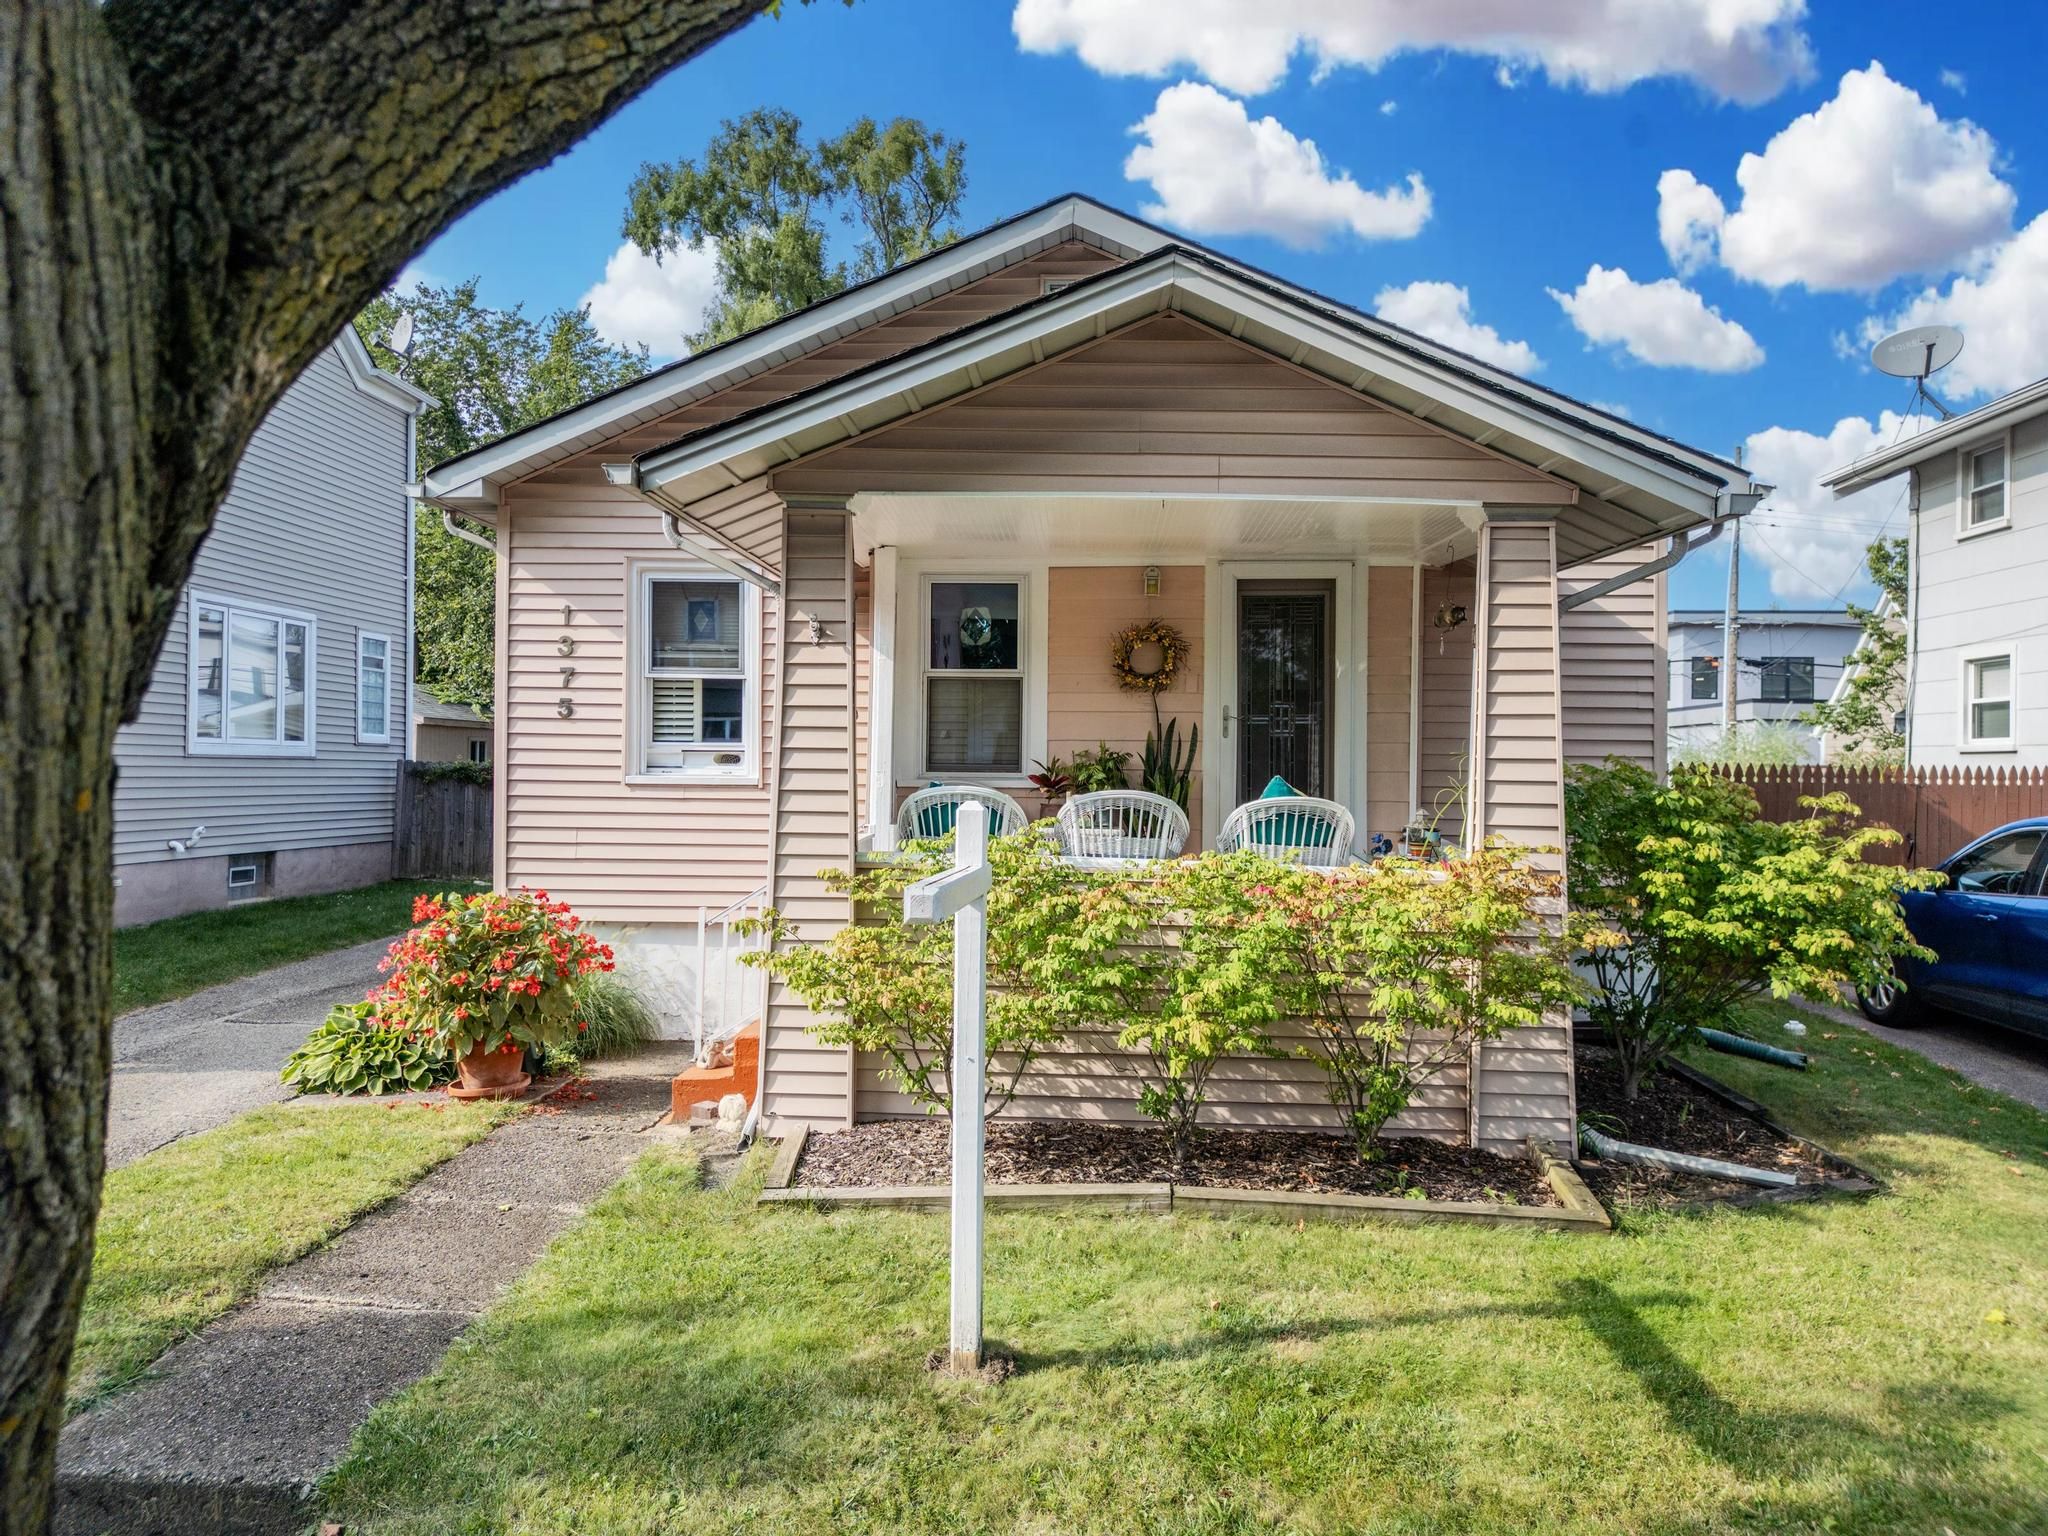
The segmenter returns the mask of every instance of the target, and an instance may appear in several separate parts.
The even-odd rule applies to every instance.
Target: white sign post
[[[904,916],[907,923],[954,922],[953,1057],[950,1074],[952,1105],[950,1367],[958,1373],[980,1369],[982,1346],[983,1193],[984,1138],[986,898],[993,882],[987,856],[989,814],[986,806],[970,801],[958,806],[953,869],[911,884],[904,894]]]

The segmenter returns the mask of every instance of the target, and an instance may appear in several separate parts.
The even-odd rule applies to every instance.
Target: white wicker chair
[[[1077,859],[1150,860],[1177,857],[1184,849],[1190,829],[1187,814],[1170,799],[1144,791],[1112,790],[1070,797],[1057,814],[1057,835],[1063,854]]]
[[[899,844],[915,839],[931,840],[944,837],[954,832],[959,806],[971,801],[986,805],[990,812],[990,836],[1002,836],[1022,831],[1030,821],[1021,805],[1007,794],[989,788],[967,785],[944,785],[918,790],[904,801],[897,814],[896,830]]]
[[[1252,801],[1231,811],[1218,836],[1217,849],[1224,853],[1247,849],[1274,858],[1293,858],[1310,867],[1334,867],[1352,863],[1355,822],[1352,812],[1334,801],[1296,796]]]

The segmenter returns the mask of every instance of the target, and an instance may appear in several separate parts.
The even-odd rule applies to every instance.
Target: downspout
[[[1635,582],[1658,575],[1673,568],[1689,553],[1711,543],[1736,519],[1749,513],[1775,487],[1754,485],[1750,491],[1740,493],[1724,492],[1717,497],[1715,515],[1702,535],[1698,529],[1688,529],[1672,536],[1663,555],[1559,599],[1559,611],[1568,611],[1597,600]]]
[[[404,710],[406,724],[404,754],[408,761],[416,757],[416,723],[414,689],[417,659],[416,592],[416,506],[408,489],[402,500],[405,523],[406,569],[405,602],[405,665]],[[408,487],[416,480],[416,414],[409,413],[406,418],[406,483]]]
[[[445,530],[454,537],[491,552],[495,560],[497,548],[494,542],[460,525],[458,521],[458,514],[444,507],[442,511],[442,523]]]

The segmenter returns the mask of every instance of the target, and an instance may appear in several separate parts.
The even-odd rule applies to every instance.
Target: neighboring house
[[[134,923],[248,899],[340,889],[384,879],[390,871],[397,763],[407,754],[412,590],[411,519],[407,497],[415,416],[429,396],[375,367],[351,328],[316,356],[253,435],[215,522],[200,548],[135,723],[122,728],[116,741],[115,866],[117,923]]]
[[[1137,749],[1153,721],[1147,698],[1115,686],[1108,651],[1121,628],[1152,617],[1177,625],[1190,651],[1160,710],[1202,734],[1190,848],[1212,847],[1226,814],[1276,773],[1356,811],[1360,843],[1443,798],[1449,827],[1557,849],[1565,763],[1619,754],[1659,768],[1664,736],[1663,576],[1693,534],[1756,503],[1743,470],[1073,195],[1057,200],[427,473],[424,499],[496,530],[499,582],[496,879],[545,888],[619,936],[629,965],[680,983],[683,1031],[713,1007],[696,955],[717,952],[720,909],[774,905],[805,942],[826,938],[853,917],[824,879],[890,846],[899,801],[935,779],[995,785],[1041,810],[1025,779],[1035,760],[1102,742]],[[1511,1149],[1531,1135],[1568,1144],[1576,1105],[1568,1022],[1560,1015],[1481,1050],[1432,1084],[1396,1129]],[[872,1057],[819,1043],[798,997],[769,988],[762,1064],[768,1116],[830,1126],[914,1109]],[[1320,1081],[1301,1063],[1244,1060],[1217,1073],[1209,1104],[1219,1122],[1336,1127]],[[1010,1113],[1132,1118],[1131,1089],[1109,1042],[1082,1039],[1027,1077]]]
[[[1839,706],[1848,698],[1851,685],[1863,674],[1870,637],[1859,632],[1855,645],[1828,696],[1829,704]],[[1821,762],[1838,763],[1851,760],[1845,743],[1836,732],[1824,729],[1821,733]],[[1902,631],[1904,621],[1889,593],[1881,592],[1873,611],[1894,635]],[[1882,704],[1893,720],[1903,721],[1903,679],[1899,679]]]
[[[445,703],[425,688],[414,685],[414,741],[411,756],[418,761],[448,761],[465,760],[481,764],[491,762],[492,723],[468,705]]]
[[[1911,510],[1908,599],[1904,618],[1908,647],[1905,722],[1909,765],[2040,765],[2048,762],[2048,378],[1849,464],[1826,481],[1841,496],[1904,474],[1910,477],[1900,496]]]
[[[1761,722],[1778,722],[1800,739],[1808,761],[1820,761],[1819,728],[1800,723],[1800,717],[1831,693],[1861,633],[1858,623],[1845,609],[1791,610],[1746,610],[1737,615],[1737,664],[1732,672],[1737,729]],[[1672,751],[1713,746],[1724,736],[1730,671],[1724,663],[1724,614],[1718,610],[1674,610],[1669,617],[1669,746]]]

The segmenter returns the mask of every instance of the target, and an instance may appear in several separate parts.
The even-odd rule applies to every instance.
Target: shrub
[[[493,1042],[500,1048],[529,1047],[544,1052],[584,1029],[577,985],[587,976],[613,969],[612,950],[584,931],[567,904],[523,888],[517,892],[421,896],[414,904],[415,927],[392,946],[382,966],[388,977],[370,996],[379,1022],[435,1040],[457,1061],[480,1043]]]
[[[575,1007],[585,1028],[566,1043],[566,1049],[576,1061],[588,1061],[627,1052],[656,1039],[658,1025],[652,1010],[635,990],[611,971],[597,970],[582,976],[575,986]]]
[[[1635,1099],[1646,1076],[1704,1027],[1726,1027],[1737,1004],[1757,993],[1838,1002],[1842,987],[1889,980],[1895,957],[1931,954],[1912,941],[1895,898],[1900,889],[1932,886],[1941,876],[1868,864],[1864,851],[1901,840],[1891,829],[1857,825],[1858,809],[1840,793],[1800,800],[1809,815],[1783,824],[1765,821],[1749,788],[1707,771],[1678,769],[1665,786],[1640,767],[1612,758],[1605,765],[1574,768],[1567,780],[1568,876],[1577,934],[1595,978],[1588,1015],[1611,1034],[1620,1059],[1625,1098]]]
[[[280,1078],[305,1093],[378,1094],[429,1090],[450,1081],[455,1075],[454,1061],[436,1039],[380,1022],[371,1001],[338,1005],[287,1060]]]
[[[1430,1077],[1467,1054],[1473,1043],[1536,1024],[1580,994],[1565,940],[1544,910],[1558,898],[1558,880],[1524,863],[1527,852],[1494,845],[1433,866],[1393,858],[1355,869],[1322,872],[1245,853],[1204,857],[1214,874],[1200,881],[1209,910],[1191,925],[1181,990],[1182,1013],[1213,1019],[1221,1027],[1248,1030],[1260,1019],[1295,1019],[1306,1034],[1296,1053],[1325,1073],[1331,1102],[1342,1112],[1363,1159],[1376,1156],[1378,1134]]]
[[[799,943],[783,915],[772,910],[739,926],[769,936],[769,947],[741,957],[784,982],[819,1016],[811,1032],[824,1043],[883,1053],[889,1059],[888,1074],[911,1098],[933,1113],[951,1109],[953,925],[909,925],[901,917],[906,886],[949,865],[948,839],[910,844],[900,859],[884,867],[826,873],[827,885],[852,899],[859,919],[820,944]],[[988,900],[987,1111],[993,1114],[1008,1105],[1031,1061],[1083,1019],[1086,1001],[1060,973],[1061,957],[1070,954],[1085,883],[1058,864],[1042,827],[990,840],[994,885]]]

